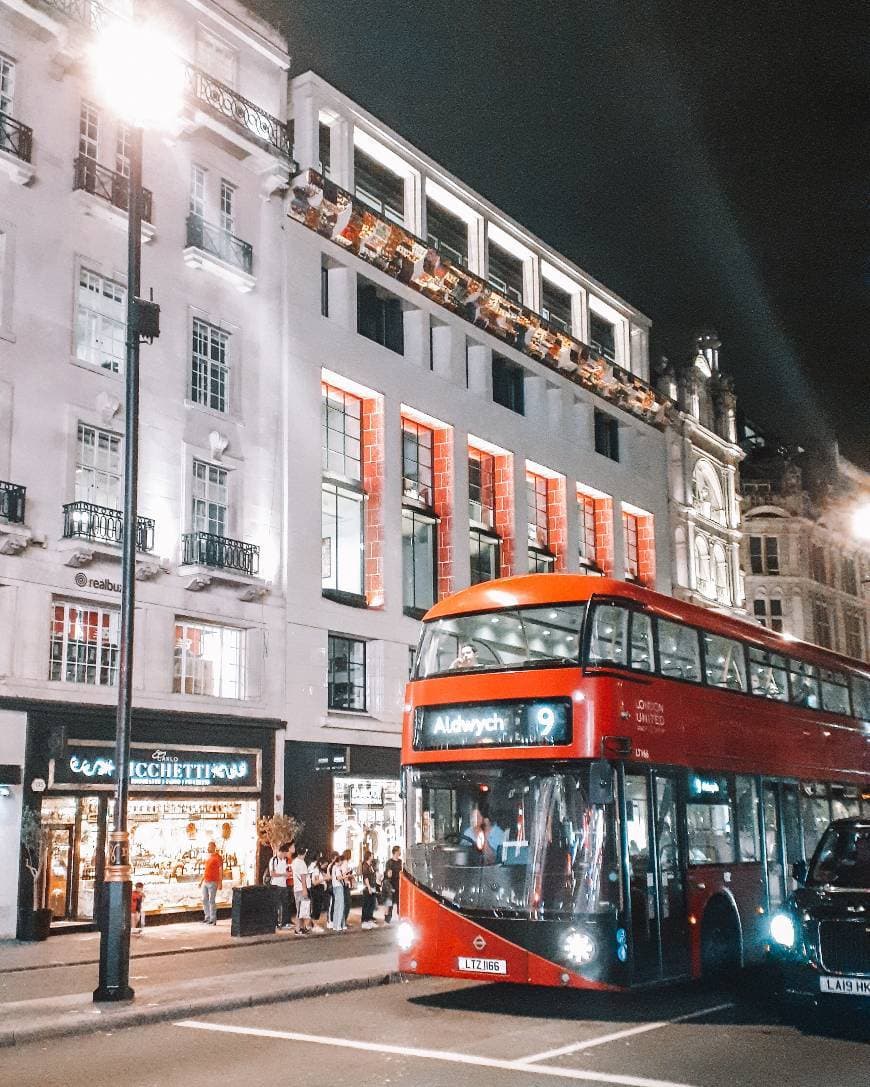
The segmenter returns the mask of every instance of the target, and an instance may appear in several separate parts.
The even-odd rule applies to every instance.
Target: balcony
[[[0,480],[0,520],[8,524],[24,524],[25,518],[25,502],[26,490],[23,486]]]
[[[99,543],[108,543],[120,548],[123,542],[123,515],[121,511],[82,501],[77,501],[63,505],[64,520],[63,539],[82,539]],[[145,553],[152,551],[154,544],[155,521],[151,518],[137,517],[136,550]]]
[[[185,71],[187,91],[192,101],[213,117],[228,124],[235,132],[249,140],[251,139],[265,150],[289,163],[292,161],[292,146],[287,125],[203,70],[192,65],[187,65]],[[286,186],[287,176],[285,171],[284,182]]]
[[[73,190],[85,194],[83,208],[88,215],[95,213],[117,226],[126,228],[129,203],[129,181],[127,177],[100,164],[92,158],[81,155],[75,159]],[[152,224],[152,193],[143,187],[142,194],[142,231],[143,241],[149,241],[154,235]],[[94,201],[88,197],[96,197]]]
[[[0,169],[8,175],[13,182],[22,185],[28,185],[35,175],[35,169],[31,164],[33,141],[32,129],[9,115],[0,112]]]
[[[183,253],[184,260],[188,266],[201,268],[231,282],[243,293],[247,293],[255,287],[256,280],[252,274],[253,256],[252,246],[219,226],[207,222],[199,216],[191,214],[187,218],[187,245]]]
[[[182,538],[183,551],[182,558],[182,565],[203,566],[219,570],[233,572],[255,578],[259,569],[259,558],[260,548],[256,545],[231,539],[202,531],[185,533]]]
[[[667,400],[656,393],[647,383],[619,367],[567,333],[549,325],[543,317],[523,307],[462,266],[457,265],[401,226],[389,221],[315,171],[306,170],[293,179],[289,217],[408,286],[534,360],[634,416],[662,430]]]

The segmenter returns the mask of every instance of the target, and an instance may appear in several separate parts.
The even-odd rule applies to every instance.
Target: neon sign
[[[252,790],[259,788],[259,760],[257,752],[242,752],[188,748],[158,747],[151,745],[132,745],[128,779],[132,788]],[[71,741],[62,757],[55,760],[52,784],[109,788],[116,781],[116,769],[113,748],[106,745]]]
[[[467,704],[442,707],[421,707],[416,710],[414,744],[416,750],[427,750],[457,747],[510,746],[550,746],[570,742],[571,734],[570,704],[568,700],[550,700],[546,702],[501,702],[489,704]]]

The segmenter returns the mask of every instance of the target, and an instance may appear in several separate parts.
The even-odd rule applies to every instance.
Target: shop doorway
[[[47,828],[46,855],[44,866],[45,877],[44,884],[43,907],[52,910],[52,920],[69,920],[74,916],[72,903],[74,882],[74,827],[70,824],[63,825],[49,824]]]

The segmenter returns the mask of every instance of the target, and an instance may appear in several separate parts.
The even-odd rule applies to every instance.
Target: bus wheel
[[[707,907],[703,918],[701,934],[701,957],[702,979],[711,982],[736,981],[741,962],[739,925],[733,907],[723,898],[714,898]]]

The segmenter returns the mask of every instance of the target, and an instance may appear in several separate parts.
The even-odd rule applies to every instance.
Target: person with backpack
[[[375,862],[371,850],[365,849],[361,869],[361,877],[363,885],[363,896],[361,926],[364,930],[376,927],[374,919],[374,913],[377,901],[377,888]]]

